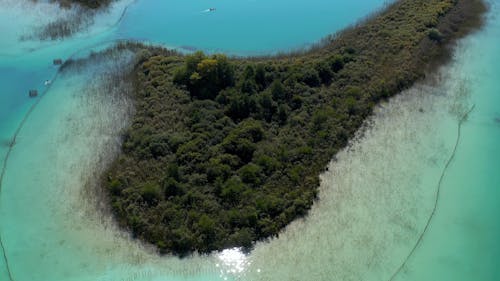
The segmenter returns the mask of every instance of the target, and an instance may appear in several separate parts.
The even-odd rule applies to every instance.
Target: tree
[[[286,98],[286,94],[285,89],[280,80],[275,80],[271,85],[271,93],[273,100],[277,101],[281,101],[285,99]]]
[[[255,71],[255,81],[259,87],[260,90],[262,90],[266,88],[267,86],[266,76],[266,72],[263,64],[258,64]]]
[[[437,42],[441,42],[442,41],[444,37],[442,33],[437,29],[435,28],[431,28],[428,33],[428,37],[433,41]]]
[[[173,178],[169,177],[166,177],[163,181],[163,187],[164,193],[166,198],[173,196],[180,196],[184,195],[186,191],[182,184]]]
[[[289,110],[287,105],[285,104],[280,104],[278,107],[278,115],[277,113],[279,123],[282,125],[286,123],[288,118]]]
[[[226,113],[232,120],[237,121],[244,119],[250,116],[251,113],[257,111],[257,105],[253,97],[243,93],[240,93],[234,90],[225,92],[224,100],[222,100],[222,97],[218,97],[218,101],[224,101],[229,104],[226,108]]]
[[[243,182],[249,184],[258,184],[260,183],[261,175],[262,168],[259,166],[253,163],[249,163],[241,168],[238,172],[239,175]]]
[[[209,236],[213,236],[215,228],[215,221],[206,214],[202,214],[198,221],[198,226],[201,232]]]
[[[220,194],[222,198],[224,198],[227,202],[231,202],[234,204],[238,202],[238,201],[242,199],[240,195],[245,189],[245,185],[244,184],[238,176],[234,176],[232,177],[226,181],[222,187],[221,194]]]
[[[343,69],[345,63],[345,59],[343,56],[339,55],[333,55],[327,60],[330,66],[331,70],[335,73],[339,72],[342,68]]]
[[[197,52],[186,57],[184,66],[176,70],[174,74],[174,82],[178,84],[185,85],[190,92],[192,96],[202,99],[214,99],[220,91],[234,84],[234,68],[225,55],[215,55],[209,58],[205,56],[202,52]]]
[[[158,184],[154,183],[147,183],[142,186],[141,191],[141,195],[144,201],[148,203],[150,205],[156,204],[161,198],[161,193]]]
[[[307,85],[311,87],[315,87],[319,86],[321,82],[318,72],[313,68],[309,67],[302,70],[302,81]]]
[[[265,92],[260,95],[259,102],[262,112],[261,114],[263,119],[264,119],[268,122],[270,122],[271,121],[273,116],[277,110],[277,108],[276,104],[273,100],[271,94],[267,93],[269,92]]]
[[[245,163],[248,163],[252,159],[254,151],[256,150],[256,143],[260,141],[264,136],[264,132],[262,126],[260,122],[252,119],[249,119],[242,122],[234,129],[229,133],[227,137],[223,140],[222,145],[226,152],[236,155]]]
[[[325,84],[329,84],[331,81],[334,74],[334,73],[331,66],[325,61],[321,61],[316,65],[316,69],[321,80],[321,82]]]

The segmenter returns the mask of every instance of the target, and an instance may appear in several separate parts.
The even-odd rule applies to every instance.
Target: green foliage
[[[110,193],[114,195],[119,195],[122,191],[122,185],[119,180],[115,179],[112,179],[112,180],[108,182],[108,188]]]
[[[278,101],[282,101],[286,99],[287,98],[286,91],[280,80],[276,80],[272,83],[271,88],[271,92],[273,100]]]
[[[194,251],[205,252],[236,246],[250,247],[254,241],[276,235],[285,226],[296,218],[305,215],[316,197],[320,174],[337,151],[345,147],[379,100],[392,96],[422,77],[425,65],[447,49],[433,42],[452,38],[457,25],[445,29],[444,24],[465,18],[464,13],[472,10],[460,8],[457,12],[455,6],[468,5],[464,0],[401,0],[377,17],[342,33],[321,49],[303,55],[269,58],[229,59],[222,55],[205,56],[201,51],[187,56],[151,54],[148,58],[143,51],[135,72],[136,113],[130,127],[124,134],[123,153],[110,169],[106,182],[114,212],[121,224],[131,229],[135,236],[156,245],[162,253],[186,254]],[[443,32],[438,34],[431,28],[438,28]]]
[[[230,204],[238,203],[238,202],[241,198],[241,196],[246,187],[245,185],[238,176],[233,176],[233,177],[229,179],[223,184],[220,195],[224,200]]]
[[[263,138],[264,132],[262,126],[260,122],[252,119],[249,119],[242,122],[228,134],[228,135],[222,142],[222,146],[225,152],[239,157],[243,163],[248,163],[252,159],[254,151],[256,150],[257,146],[256,144]]]
[[[311,87],[316,87],[320,85],[321,83],[320,77],[318,71],[311,67],[310,67],[302,70],[302,81],[307,85]]]
[[[158,202],[161,198],[161,193],[158,184],[154,183],[147,183],[142,186],[140,193],[144,201],[149,204],[154,204]]]
[[[251,163],[249,163],[238,170],[238,173],[243,182],[249,184],[258,185],[260,184],[262,175],[261,174],[261,167],[255,164]]]
[[[185,195],[186,191],[183,185],[173,178],[168,177],[163,180],[163,188],[165,196],[165,198],[168,198],[172,196],[180,196]]]
[[[202,99],[214,99],[219,93],[223,89],[234,84],[234,68],[225,55],[214,55],[211,57],[207,57],[201,52],[196,52],[195,54],[187,56],[184,68],[178,69],[174,75],[174,81],[178,84],[185,85],[190,92],[192,96]]]

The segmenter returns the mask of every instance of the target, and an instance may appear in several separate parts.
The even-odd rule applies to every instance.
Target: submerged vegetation
[[[71,7],[73,3],[74,4],[78,4],[82,6],[87,8],[94,9],[100,8],[108,5],[113,1],[111,0],[54,0],[56,1],[63,7]]]
[[[58,3],[62,8],[66,9],[66,15],[56,17],[47,23],[40,26],[31,34],[25,34],[21,36],[20,40],[57,40],[66,38],[72,36],[78,32],[88,29],[94,22],[94,18],[101,8],[107,7],[113,0],[52,0],[52,2]],[[37,2],[37,0],[33,0],[32,1]]]
[[[40,27],[34,34],[30,35],[25,35],[20,39],[27,40],[33,39],[44,40],[56,40],[65,38],[69,37],[82,30],[89,27],[94,22],[93,17],[94,16],[91,12],[83,11],[74,11],[71,17],[63,18],[59,18],[47,24]]]
[[[378,102],[398,93],[423,77],[426,71],[449,54],[448,44],[481,23],[481,13],[486,8],[481,0],[402,0],[393,4],[380,14],[327,40],[324,45],[303,54],[266,58],[231,59],[223,55],[206,55],[200,52],[185,57],[165,50],[145,49],[139,52],[135,75],[136,112],[130,127],[123,135],[123,152],[106,173],[105,182],[114,212],[120,224],[130,229],[136,237],[156,245],[162,253],[186,254],[195,251],[204,253],[233,246],[251,247],[254,241],[277,235],[281,229],[293,220],[306,214],[316,198],[320,174],[338,150],[345,146]]]

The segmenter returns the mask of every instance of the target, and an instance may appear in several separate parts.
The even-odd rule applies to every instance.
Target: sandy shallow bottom
[[[456,53],[456,59],[451,68],[450,75],[456,78],[466,80],[471,93],[469,102],[477,106],[463,126],[462,136],[455,159],[450,166],[443,182],[441,199],[439,203],[436,215],[420,247],[397,280],[500,280],[500,269],[497,264],[500,253],[500,178],[499,168],[500,162],[500,123],[497,118],[500,114],[500,84],[498,80],[500,69],[500,18],[500,1],[490,1],[491,7],[486,27],[480,32],[464,40]]]
[[[97,210],[95,178],[119,147],[118,133],[126,126],[131,107],[124,94],[128,86],[112,74],[130,64],[132,56],[127,52],[99,56],[69,68],[59,75],[22,128],[10,157],[2,186],[0,201],[1,234],[5,244],[11,272],[16,281],[172,280],[388,280],[406,257],[423,230],[434,205],[437,184],[442,173],[446,173],[436,214],[422,242],[401,272],[396,276],[396,280],[499,280],[500,274],[495,262],[500,250],[500,222],[497,217],[500,212],[500,175],[498,171],[500,124],[496,120],[500,115],[500,86],[497,81],[500,64],[500,21],[491,15],[485,29],[461,42],[453,62],[441,70],[436,80],[422,83],[381,105],[349,148],[339,153],[329,166],[329,171],[323,174],[319,200],[306,219],[294,222],[276,239],[258,244],[250,255],[243,255],[236,248],[209,256],[197,256],[182,260],[172,257],[158,257],[153,250],[141,245],[116,228],[110,217]],[[457,140],[457,105],[462,108],[476,107],[464,124],[456,155],[448,169],[443,170]],[[0,280],[8,280],[4,261],[0,261]],[[499,14],[498,2],[493,2],[490,15]],[[30,103],[21,103],[20,107],[28,107]],[[47,68],[47,74],[57,70]],[[470,93],[464,97],[463,89]]]
[[[110,71],[125,66],[130,59],[126,53],[112,58],[103,57],[83,62],[80,66],[71,67],[63,72],[33,113],[19,135],[17,144],[11,155],[2,193],[3,234],[12,271],[18,280],[120,280],[129,277],[133,280],[152,280],[169,276],[169,280],[295,280],[333,280],[379,280],[389,275],[405,256],[421,231],[431,210],[437,181],[455,140],[455,117],[448,113],[454,94],[439,87],[419,86],[382,105],[350,148],[338,154],[322,178],[320,199],[306,219],[292,224],[277,239],[258,245],[252,254],[245,256],[234,250],[208,257],[195,257],[184,260],[166,257],[160,258],[116,229],[109,218],[96,211],[96,202],[92,200],[94,182],[89,182],[109,159],[110,152],[120,147],[116,135],[126,124],[128,102],[120,92],[127,87],[109,86]],[[63,99],[65,107],[53,107]]]

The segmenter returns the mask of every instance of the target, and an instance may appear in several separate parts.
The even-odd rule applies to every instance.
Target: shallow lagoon
[[[494,259],[500,252],[499,192],[500,180],[496,172],[500,153],[498,146],[500,127],[494,120],[500,113],[500,86],[495,79],[500,60],[497,49],[500,44],[499,19],[490,16],[487,28],[463,41],[457,50],[455,62],[441,70],[442,79],[437,82],[420,85],[380,106],[363,135],[348,149],[340,153],[323,176],[320,198],[307,219],[291,224],[278,239],[259,244],[249,257],[233,250],[207,257],[194,257],[184,260],[171,257],[160,258],[116,229],[110,220],[95,212],[95,202],[87,200],[92,183],[87,180],[108,160],[105,156],[118,147],[116,136],[126,120],[128,101],[109,94],[106,80],[95,79],[115,67],[128,64],[128,55],[86,62],[82,67],[59,74],[20,132],[10,158],[3,183],[0,210],[0,228],[15,280],[292,280],[387,280],[407,255],[423,228],[432,208],[437,182],[456,140],[456,118],[448,112],[459,85],[466,83],[472,92],[466,105],[476,104],[476,108],[465,124],[456,157],[446,172],[437,212],[423,241],[395,280],[420,280],[437,278],[441,280],[497,280],[500,274]],[[115,25],[105,15],[88,31],[61,42],[18,42],[27,52],[20,52],[12,42],[2,42],[0,67],[2,88],[0,108],[0,139],[10,139],[24,114],[35,100],[28,100],[24,94],[30,88],[43,88],[43,81],[56,75],[57,70],[49,64],[55,56],[66,58],[78,50],[83,55],[89,47],[105,44],[112,39],[128,37],[162,43],[171,46],[193,46],[211,51],[221,49],[240,54],[262,53],[270,50],[299,48],[358,19],[381,5],[383,1],[373,1],[363,5],[351,1],[342,11],[337,3],[316,0],[309,13],[299,5],[286,5],[279,0],[259,6],[261,1],[220,2],[215,13],[206,14],[200,12],[214,4],[186,3],[164,4],[148,17],[140,17],[154,2],[139,1],[129,7],[121,24]],[[263,27],[273,11],[279,11],[283,21],[276,28],[292,28],[275,36],[277,30],[252,28],[241,14],[248,13],[247,18],[259,14]],[[216,29],[211,41],[201,35],[200,22],[206,22],[203,27]],[[245,32],[237,33],[236,25],[225,31],[234,36],[226,37],[221,29],[228,22],[237,22]],[[149,29],[158,20],[173,20],[164,29]],[[499,15],[498,2],[494,2],[490,15]],[[1,8],[0,21],[4,21],[8,9]],[[183,18],[191,19],[186,27],[180,25]],[[8,280],[3,266],[0,280]],[[28,23],[18,33],[29,31]],[[5,153],[8,146],[0,146],[0,152]],[[120,18],[120,11],[108,17]]]

